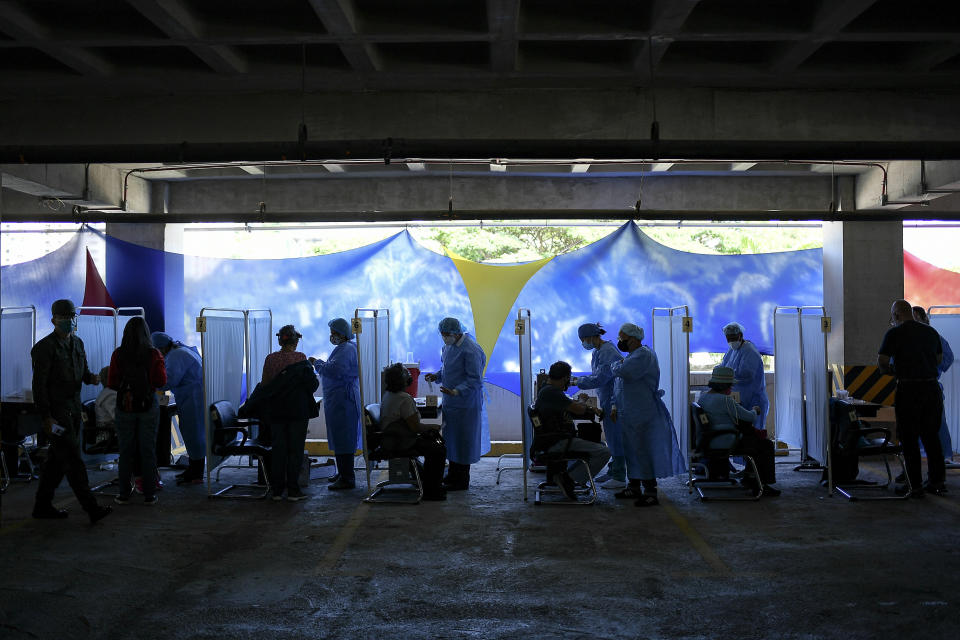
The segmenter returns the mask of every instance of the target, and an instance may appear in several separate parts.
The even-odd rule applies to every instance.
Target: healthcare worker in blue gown
[[[197,348],[172,339],[167,333],[155,332],[151,334],[151,342],[163,355],[166,368],[167,383],[161,390],[170,390],[175,398],[179,423],[179,429],[189,457],[189,467],[176,477],[177,484],[201,484],[203,477],[206,448],[203,400],[203,383],[202,360]]]
[[[744,327],[736,322],[731,322],[723,327],[723,333],[729,347],[719,366],[729,367],[734,370],[736,381],[732,391],[739,394],[739,404],[749,409],[760,407],[759,415],[754,424],[756,429],[763,430],[769,406],[766,390],[763,361],[759,352],[753,342],[744,340],[743,335]]]
[[[447,317],[439,322],[439,331],[444,343],[441,357],[442,366],[439,372],[426,374],[424,378],[427,382],[439,382],[444,395],[442,409],[443,436],[446,442],[447,456],[449,463],[448,474],[444,480],[444,488],[449,491],[468,490],[470,479],[470,465],[476,462],[490,450],[489,426],[484,401],[483,376],[486,358],[482,349],[470,335],[466,334],[458,318]]]
[[[597,389],[598,401],[604,412],[603,431],[606,444],[612,454],[606,474],[595,479],[604,489],[620,489],[626,486],[626,468],[620,424],[610,419],[614,390],[614,379],[608,376],[605,383],[599,383],[601,367],[621,361],[623,357],[612,343],[601,338],[606,332],[599,323],[587,323],[578,327],[578,335],[584,348],[591,351],[591,375],[579,377],[571,380],[571,384],[581,389]]]
[[[355,489],[354,459],[360,440],[361,398],[359,384],[358,351],[350,324],[343,318],[336,318],[328,323],[330,330],[330,343],[336,346],[326,361],[318,359],[314,361],[315,368],[321,378],[324,414],[329,447],[334,451],[338,474],[332,478],[328,489],[333,491]]]
[[[619,329],[617,349],[628,354],[623,360],[601,367],[600,379],[610,375],[614,380],[614,397],[611,409],[611,419],[620,424],[622,434],[628,485],[614,497],[635,499],[635,506],[651,506],[659,504],[657,493],[657,479],[679,474],[685,470],[685,462],[678,446],[671,417],[662,399],[663,390],[659,389],[660,371],[656,353],[641,343],[644,337],[643,329],[632,323],[625,323]]]

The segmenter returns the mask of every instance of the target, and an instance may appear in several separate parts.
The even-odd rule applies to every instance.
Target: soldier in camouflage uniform
[[[80,391],[82,384],[99,384],[99,377],[89,370],[82,340],[74,335],[76,310],[71,300],[60,299],[53,303],[52,308],[54,331],[36,343],[31,351],[33,374],[32,386],[34,403],[41,416],[43,429],[51,442],[47,458],[42,470],[33,511],[33,518],[50,519],[67,518],[67,511],[55,508],[52,502],[55,491],[65,475],[79,502],[93,523],[108,515],[112,509],[98,504],[90,489],[85,464],[81,455],[82,428]],[[57,424],[64,430],[53,429]]]

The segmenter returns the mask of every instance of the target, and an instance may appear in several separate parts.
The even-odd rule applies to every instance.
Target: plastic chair
[[[696,446],[691,458],[689,477],[689,487],[696,491],[701,501],[758,501],[762,495],[763,487],[754,458],[737,451],[741,436],[735,426],[728,429],[716,429],[701,406],[694,401],[691,405],[691,437]],[[730,456],[739,456],[744,459],[748,471],[755,480],[756,486],[752,489],[741,484],[736,479],[720,476],[711,477],[709,462],[722,460],[723,468],[728,469]],[[745,490],[750,490],[747,495],[739,495]],[[712,490],[719,493],[705,493]]]
[[[538,483],[535,494],[534,504],[569,505],[592,505],[596,500],[598,495],[597,488],[588,464],[589,453],[565,450],[563,451],[531,451],[531,458],[535,457],[538,461],[546,467],[547,479]],[[575,496],[588,496],[588,500],[570,499],[566,497],[560,487],[551,481],[554,475],[576,467],[581,464],[587,476],[587,483],[575,489]],[[527,409],[535,435],[544,435],[546,428],[539,414],[534,405],[530,405]],[[545,502],[542,500],[544,495],[559,496],[563,499],[551,499]],[[566,438],[568,447],[573,438]]]
[[[423,497],[424,490],[420,472],[420,465],[417,454],[412,452],[404,455],[389,451],[383,451],[381,433],[383,426],[380,421],[380,404],[370,404],[365,407],[364,416],[364,424],[366,431],[367,460],[375,462],[387,461],[388,467],[388,479],[371,486],[369,464],[367,474],[368,495],[362,500],[368,503],[382,503],[419,504]],[[404,487],[399,489],[389,487]]]
[[[271,453],[271,447],[251,436],[251,428],[259,423],[255,420],[238,418],[235,409],[230,401],[223,400],[210,405],[210,420],[212,428],[212,453],[223,458],[248,456],[258,461],[264,484],[232,484],[227,487],[209,495],[210,498],[258,499],[266,498],[271,491],[268,469],[265,459]],[[236,490],[242,490],[247,492],[242,494],[229,494]],[[217,471],[216,479],[219,480],[221,464]],[[236,468],[246,468],[242,465],[230,466]]]

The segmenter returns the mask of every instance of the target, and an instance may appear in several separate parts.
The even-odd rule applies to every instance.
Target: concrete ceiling
[[[3,217],[8,220],[54,215],[48,197],[95,207],[118,206],[163,217],[265,213],[268,219],[349,218],[353,213],[389,211],[441,217],[453,206],[461,211],[563,209],[628,212],[637,205],[664,213],[717,211],[747,217],[774,210],[808,212],[874,210],[921,216],[920,202],[944,218],[957,212],[948,196],[960,183],[960,16],[953,0],[391,0],[100,0],[0,1],[0,160],[4,174]]]

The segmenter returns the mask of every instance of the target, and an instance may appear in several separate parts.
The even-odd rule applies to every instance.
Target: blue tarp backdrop
[[[472,334],[474,326],[468,291],[452,260],[423,248],[405,231],[377,243],[341,253],[304,258],[265,260],[221,259],[183,256],[183,283],[167,269],[165,281],[156,275],[163,265],[178,262],[180,257],[83,231],[62,248],[38,260],[3,268],[2,306],[37,304],[40,319],[58,296],[82,300],[85,243],[107,242],[109,259],[107,285],[109,292],[163,286],[167,333],[198,345],[193,319],[203,307],[272,309],[274,330],[292,322],[304,336],[300,350],[324,358],[331,350],[327,321],[335,317],[351,317],[356,307],[391,309],[390,357],[403,361],[410,352],[426,372],[438,368],[441,344],[436,323],[445,316],[457,316]],[[777,305],[822,305],[822,253],[820,249],[753,255],[702,255],[673,250],[650,239],[630,221],[609,236],[576,251],[556,257],[531,277],[506,316],[486,372],[490,382],[517,391],[518,349],[512,326],[518,307],[532,310],[534,371],[562,358],[579,371],[589,370],[589,353],[582,348],[576,332],[579,324],[598,321],[607,326],[613,339],[621,322],[636,322],[650,334],[651,308],[689,305],[695,323],[690,342],[691,351],[723,352],[726,348],[720,328],[733,319],[746,326],[746,337],[754,341],[762,353],[773,353],[772,313]],[[170,309],[182,314],[182,323],[171,322]]]

